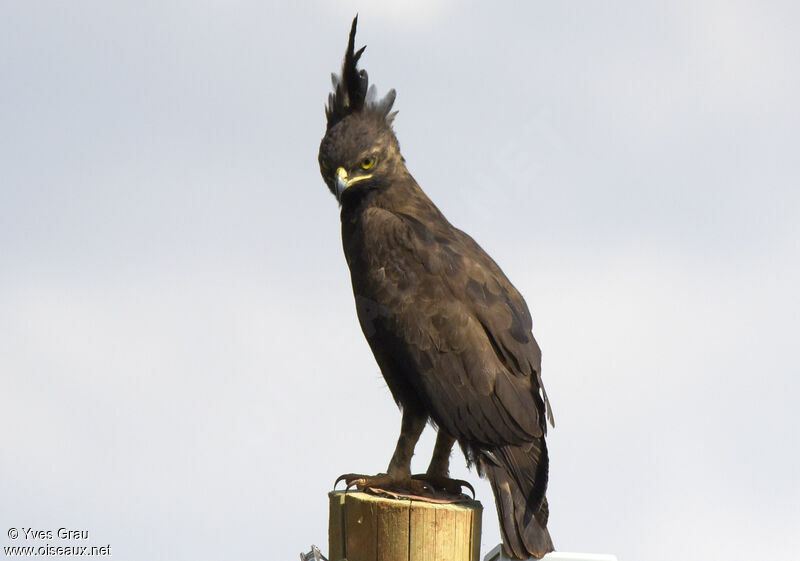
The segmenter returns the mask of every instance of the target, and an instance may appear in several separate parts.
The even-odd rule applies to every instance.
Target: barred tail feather
[[[479,456],[482,470],[489,480],[494,494],[506,556],[518,559],[540,558],[554,549],[547,527],[549,512],[545,495],[548,473],[548,462],[547,451],[543,438],[518,446],[506,446],[491,450],[482,451]]]

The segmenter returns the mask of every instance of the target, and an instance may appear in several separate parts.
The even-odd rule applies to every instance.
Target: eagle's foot
[[[475,491],[472,485],[468,482],[464,480],[450,478],[446,476],[429,474],[416,474],[411,476],[414,480],[426,482],[434,491],[454,495],[460,495],[464,494],[464,488],[469,489],[474,500],[475,496]]]
[[[335,481],[334,489],[339,482],[344,481],[346,485],[346,491],[355,486],[359,490],[374,489],[406,494],[422,496],[430,495],[434,490],[429,483],[415,478],[398,479],[388,474],[383,473],[372,476],[360,474],[351,473],[342,475]]]

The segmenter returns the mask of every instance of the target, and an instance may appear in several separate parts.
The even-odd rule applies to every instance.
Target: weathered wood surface
[[[386,498],[362,492],[330,492],[329,541],[329,561],[457,561],[479,561],[482,505],[476,500],[450,504],[431,503],[420,500]]]

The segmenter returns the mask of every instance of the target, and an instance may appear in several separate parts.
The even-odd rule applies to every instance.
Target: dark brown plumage
[[[410,462],[417,439],[428,420],[438,428],[437,442],[424,486],[461,490],[449,477],[449,454],[455,440],[459,443],[469,462],[490,480],[496,502],[506,553],[516,558],[539,557],[554,549],[547,529],[548,507],[545,495],[548,477],[548,457],[545,439],[547,421],[553,418],[541,378],[541,352],[532,334],[532,320],[525,301],[496,264],[471,237],[451,225],[409,174],[392,129],[394,90],[378,101],[365,73],[356,66],[364,48],[353,50],[357,19],[353,21],[341,78],[334,76],[334,91],[327,102],[327,131],[320,145],[319,160],[322,176],[341,204],[343,250],[349,266],[359,322],[393,396],[403,411],[401,435],[386,474],[373,477],[347,475],[348,484],[421,490],[420,480],[410,478]]]

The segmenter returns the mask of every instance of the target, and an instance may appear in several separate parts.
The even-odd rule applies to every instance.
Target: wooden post
[[[360,492],[335,491],[330,493],[329,540],[328,561],[448,561],[479,561],[482,505],[478,501],[466,500],[462,502],[441,504],[409,498],[391,498]]]

